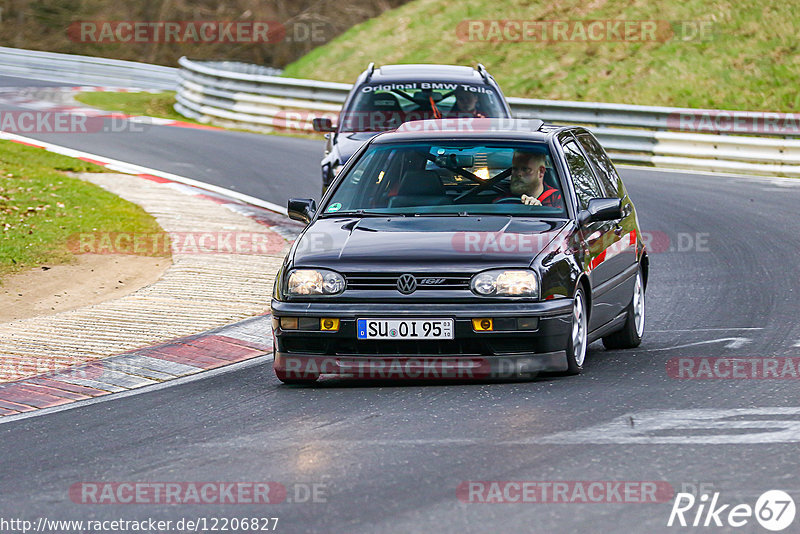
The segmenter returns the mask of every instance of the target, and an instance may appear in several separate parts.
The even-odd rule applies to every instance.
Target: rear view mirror
[[[455,154],[451,153],[437,156],[435,161],[438,166],[444,168],[470,168],[474,166],[474,157],[469,154]]]
[[[288,202],[288,215],[290,219],[296,220],[308,224],[316,213],[316,203],[314,199],[302,198],[291,198]]]
[[[331,119],[326,117],[320,117],[312,119],[313,130],[321,133],[334,132],[335,128],[332,123]]]
[[[579,220],[580,224],[587,224],[592,222],[618,220],[623,218],[622,200],[618,198],[596,198],[590,200],[586,210],[579,212]]]

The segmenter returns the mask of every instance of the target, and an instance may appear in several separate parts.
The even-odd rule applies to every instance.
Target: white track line
[[[265,364],[273,360],[272,353],[242,361],[230,364],[214,369],[202,371],[194,374],[168,380],[155,384],[136,388],[120,392],[52,407],[40,409],[28,412],[0,417],[0,425],[11,422],[55,413],[141,394],[148,393],[208,378],[258,365]]]
[[[727,338],[723,338],[684,344],[676,346],[668,347],[644,349],[639,349],[644,352],[653,351],[658,351],[671,350],[696,346],[715,343],[726,342],[725,348],[738,349],[753,341],[749,338],[735,337],[729,337]]]
[[[273,203],[217,186],[174,174],[62,146],[10,133],[0,131],[0,139],[21,142],[39,147],[51,152],[75,158],[86,158],[101,162],[107,169],[135,175],[148,174],[220,194],[253,205],[286,215],[287,209]],[[215,376],[271,361],[273,356],[268,354],[199,373],[169,380],[161,383],[67,404],[8,416],[0,417],[0,424],[41,416],[81,407],[158,390]]]
[[[638,170],[653,172],[657,172],[674,173],[686,175],[697,175],[726,178],[734,178],[752,181],[780,182],[786,184],[800,186],[800,178],[743,174],[736,174],[721,172],[687,169],[677,169],[638,165],[632,164],[614,163],[616,167],[628,168]]]
[[[167,172],[113,159],[107,157],[65,147],[6,132],[0,132],[0,139],[18,141],[39,147],[52,152],[75,158],[87,158],[101,162],[110,170],[131,174],[147,174],[213,192],[285,215],[287,215],[287,209],[279,205],[225,188]]]
[[[648,329],[647,330],[648,333],[658,333],[681,332],[693,332],[716,331],[741,331],[764,330],[764,327],[732,327],[728,328],[705,328],[683,329],[652,330]]]

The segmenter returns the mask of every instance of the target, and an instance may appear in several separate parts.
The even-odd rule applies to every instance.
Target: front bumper
[[[458,379],[533,376],[541,372],[567,370],[566,349],[571,328],[571,302],[566,299],[541,302],[475,303],[462,304],[442,303],[402,303],[288,302],[272,301],[273,329],[275,337],[275,371],[291,373],[294,378],[312,377],[319,374],[334,374],[370,378],[451,378]],[[454,320],[454,340],[358,340],[356,333],[356,321],[360,318],[450,318]],[[472,325],[472,318],[536,318],[536,329],[476,332]],[[339,318],[339,329],[335,332],[316,330],[283,330],[279,324],[282,317]]]

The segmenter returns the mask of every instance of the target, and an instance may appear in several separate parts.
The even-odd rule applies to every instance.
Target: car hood
[[[565,224],[565,220],[546,220],[515,218],[499,216],[454,217],[373,217],[355,218],[347,217],[318,219],[299,238],[293,250],[293,262],[294,266],[325,267],[349,272],[366,271],[468,271],[495,266],[528,267],[536,255],[550,243]]]
[[[358,149],[363,143],[376,136],[379,132],[344,132],[338,134],[336,140],[336,148],[339,154],[339,160],[341,164],[346,163],[349,159]]]

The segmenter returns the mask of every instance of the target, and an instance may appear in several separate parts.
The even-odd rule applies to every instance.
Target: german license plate
[[[357,339],[454,339],[454,321],[450,319],[357,319]]]

